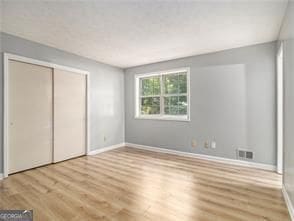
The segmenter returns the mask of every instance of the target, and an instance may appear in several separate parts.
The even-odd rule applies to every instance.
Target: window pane
[[[187,113],[187,96],[179,96],[179,101],[178,105],[179,109],[179,115],[186,115]]]
[[[165,107],[164,109],[164,113],[170,115],[177,115],[178,113],[178,96],[167,96],[169,97],[164,97],[164,103]]]
[[[178,115],[178,106],[166,106],[165,109],[165,114],[170,115]]]
[[[165,106],[172,106],[170,105],[177,106],[178,104],[178,96],[167,96],[169,97],[165,97],[164,100]]]
[[[160,114],[160,98],[158,97],[148,97],[146,98],[141,98],[141,114],[143,115]]]
[[[187,77],[186,73],[181,73],[179,76],[179,93],[187,93]]]
[[[186,115],[187,113],[187,97],[185,96],[166,96],[168,97],[164,97],[164,113],[168,115]]]
[[[163,75],[164,89],[164,93],[167,94],[177,94],[178,92],[178,74],[171,74],[167,75]]]
[[[153,80],[153,95],[160,95],[161,91],[160,84],[160,77],[154,77]]]
[[[183,106],[187,106],[187,96],[179,96],[179,103],[178,104]]]
[[[145,78],[141,79],[141,95],[144,96],[159,95],[160,93],[160,77],[156,76],[156,77]]]

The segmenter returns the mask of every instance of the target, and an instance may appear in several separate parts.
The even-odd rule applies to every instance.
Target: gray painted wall
[[[280,35],[280,40],[284,41],[283,42],[284,52],[284,172],[283,181],[287,191],[289,195],[293,205],[294,205],[294,138],[293,134],[294,130],[294,61],[294,2],[289,0],[287,11]]]
[[[131,68],[125,70],[125,118],[126,142],[145,145],[154,146],[182,151],[198,153],[234,159],[236,158],[236,148],[247,148],[253,150],[255,154],[254,162],[276,165],[275,100],[275,66],[276,42],[269,43],[235,49],[220,52],[157,63]],[[190,66],[191,70],[191,122],[184,122],[134,119],[134,75],[138,74],[170,69]],[[204,149],[204,141],[216,139],[217,149]],[[199,142],[197,148],[191,148],[191,139],[195,139]]]
[[[85,70],[90,72],[90,112],[91,122],[90,127],[91,133],[90,148],[92,150],[124,142],[124,74],[123,70],[69,53],[10,35],[1,32],[0,36],[2,39],[2,48],[1,52],[7,52],[40,60]],[[3,149],[1,144],[0,153],[0,174],[2,171],[3,167],[2,163]],[[1,116],[3,112],[3,90],[0,90],[0,92]],[[3,76],[3,67],[2,63],[3,59],[2,53],[0,53],[0,74]],[[0,142],[2,145],[2,128],[1,126],[0,135]],[[1,86],[3,89],[3,78],[1,76],[0,81]],[[2,126],[3,119],[0,117],[0,123]],[[104,141],[104,136],[106,136],[106,141]]]

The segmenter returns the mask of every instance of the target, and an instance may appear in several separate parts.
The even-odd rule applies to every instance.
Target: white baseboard
[[[87,155],[94,155],[104,152],[108,151],[122,147],[126,146],[125,145],[125,143],[119,143],[121,144],[111,145],[113,146],[104,147],[99,149],[93,150],[87,153]]]
[[[187,157],[191,157],[201,159],[224,163],[232,165],[244,166],[248,167],[255,168],[272,171],[276,171],[276,166],[274,165],[264,164],[252,162],[238,160],[225,158],[207,155],[201,154],[191,153],[180,151],[163,148],[155,147],[148,146],[144,145],[129,143],[125,143],[126,146],[141,149],[153,151],[178,155]]]
[[[294,208],[289,196],[284,185],[283,184],[282,191],[283,194],[288,210],[292,221],[294,221]]]
[[[0,173],[0,179],[1,181],[4,177],[4,174],[2,173]]]

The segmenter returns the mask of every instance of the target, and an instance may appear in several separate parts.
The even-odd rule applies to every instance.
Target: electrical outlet
[[[211,148],[215,149],[216,147],[216,141],[212,141],[211,144]]]
[[[104,141],[105,143],[107,139],[105,135],[103,139],[104,139]]]
[[[197,141],[193,139],[191,144],[193,148],[194,146],[194,148],[197,147]]]
[[[209,141],[205,141],[204,146],[205,148],[209,148]]]

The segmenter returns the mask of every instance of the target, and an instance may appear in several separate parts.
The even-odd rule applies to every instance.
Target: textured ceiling
[[[70,52],[102,62],[123,68],[172,59],[233,48],[276,40],[278,35],[287,4],[287,0],[232,0],[172,1],[134,1],[113,0],[107,1],[81,0],[77,1],[71,0],[52,1],[36,0],[7,0],[3,2],[2,31],[50,46]]]

